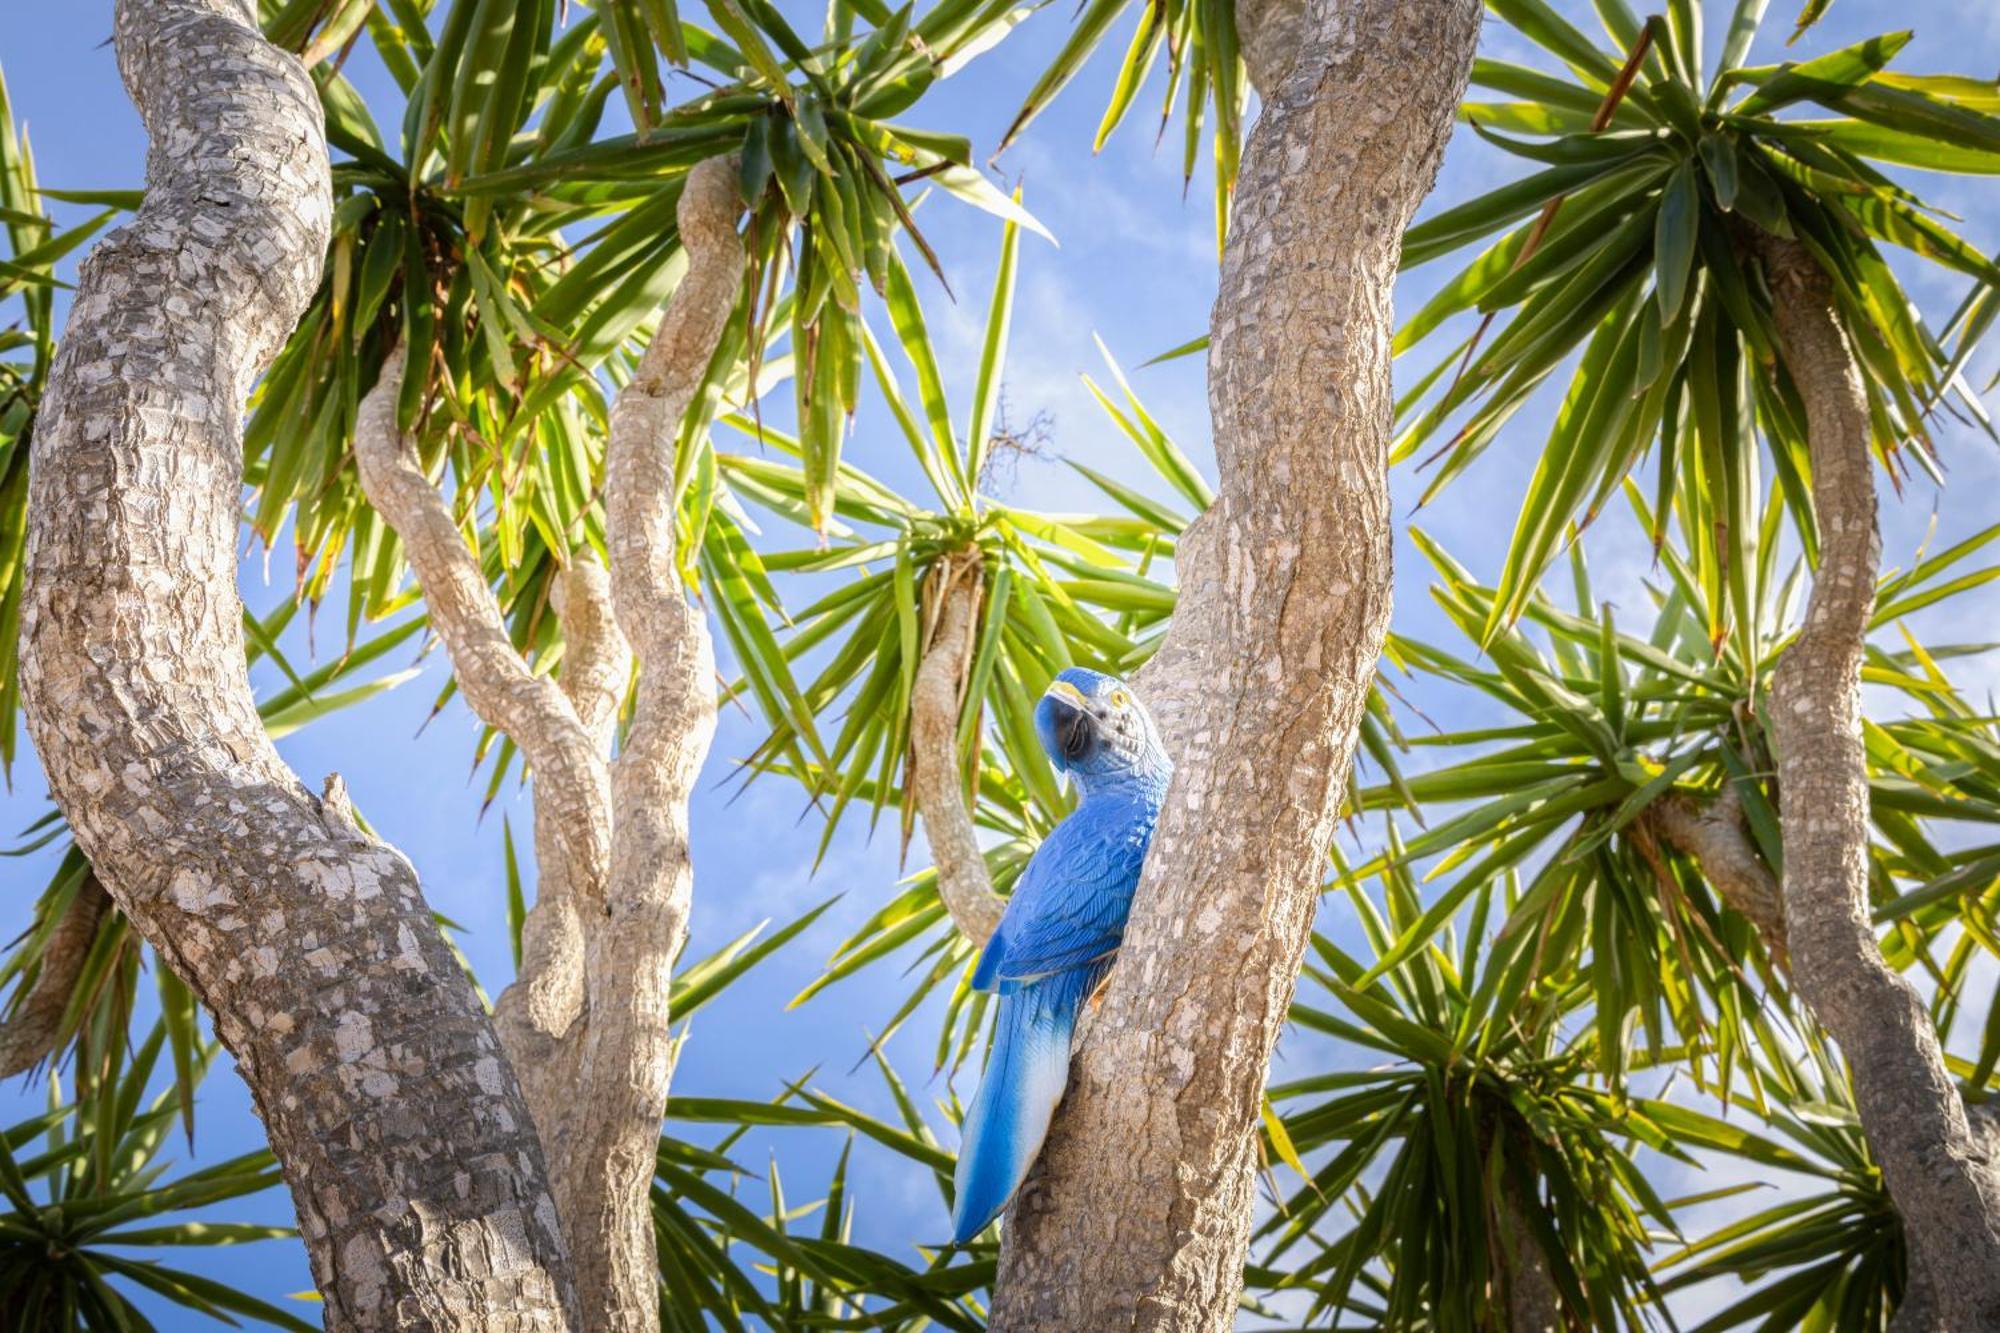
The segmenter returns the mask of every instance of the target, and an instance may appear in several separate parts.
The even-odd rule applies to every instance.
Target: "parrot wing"
[[[977,989],[1011,993],[1024,984],[1104,959],[1118,948],[1145,855],[1147,831],[1115,809],[1099,813],[1085,807],[1056,827],[1035,853],[1017,885],[1000,924],[981,957],[972,982]]]

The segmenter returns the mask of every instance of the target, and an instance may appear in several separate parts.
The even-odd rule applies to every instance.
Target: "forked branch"
[[[672,961],[685,940],[692,883],[687,846],[687,802],[714,728],[713,654],[704,618],[683,587],[676,534],[675,448],[680,423],[705,377],[739,290],[744,256],[734,227],[741,212],[733,157],[697,165],[684,184],[677,217],[688,266],[634,375],[613,404],[604,489],[610,569],[579,553],[559,576],[552,594],[566,641],[559,685],[530,671],[508,637],[498,605],[465,536],[394,426],[398,357],[363,405],[355,446],[366,494],[404,544],[468,703],[479,717],[513,739],[532,765],[539,883],[536,903],[524,925],[522,968],[495,1011],[551,1158],[553,1182],[589,1329],[651,1331],[658,1320],[649,1187],[673,1062],[669,1006]],[[639,669],[633,716],[615,764],[607,753],[637,657]]]

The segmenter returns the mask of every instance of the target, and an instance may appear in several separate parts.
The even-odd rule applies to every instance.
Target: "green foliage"
[[[1651,1108],[1680,1147],[1735,1159],[1760,1176],[1752,1183],[1707,1195],[1698,1201],[1744,1197],[1775,1171],[1806,1177],[1814,1190],[1749,1213],[1659,1258],[1663,1293],[1718,1279],[1736,1279],[1755,1288],[1700,1326],[1701,1333],[1742,1326],[1876,1330],[1886,1328],[1906,1289],[1907,1257],[1899,1221],[1861,1131],[1845,1073],[1817,1051],[1804,1058],[1767,1055],[1761,1083],[1778,1094],[1760,1105],[1738,1097],[1728,1120],[1679,1107]],[[1761,1117],[1770,1133],[1751,1132],[1741,1121],[1745,1114]]]
[[[857,1204],[851,1194],[849,1165],[857,1136],[933,1173],[948,1211],[952,1158],[938,1144],[893,1071],[878,1056],[877,1064],[898,1108],[900,1124],[886,1123],[802,1084],[791,1084],[771,1103],[674,1096],[668,1107],[668,1120],[727,1128],[716,1149],[699,1149],[663,1138],[653,1202],[662,1259],[662,1327],[700,1329],[704,1316],[725,1328],[835,1326],[860,1329],[933,1326],[971,1332],[983,1327],[978,1294],[992,1282],[994,1262],[990,1246],[955,1252],[936,1246],[919,1246],[922,1268],[856,1244],[851,1235]],[[725,1156],[751,1128],[844,1130],[847,1137],[821,1197],[803,1202],[788,1200],[774,1155],[766,1180],[769,1207],[757,1209],[738,1199],[737,1185],[751,1174]],[[739,1248],[751,1259],[747,1267],[734,1257]]]
[[[1390,1063],[1367,1070],[1314,1075],[1270,1089],[1297,1151],[1338,1148],[1260,1229],[1259,1267],[1277,1272],[1274,1289],[1312,1292],[1308,1325],[1351,1311],[1383,1328],[1504,1328],[1509,1244],[1543,1255],[1555,1290],[1573,1321],[1595,1328],[1637,1327],[1655,1291],[1646,1250],[1654,1229],[1672,1229],[1672,1217],[1630,1158],[1631,1144],[1645,1141],[1679,1157],[1669,1135],[1642,1110],[1601,1085],[1594,1030],[1566,1037],[1563,1026],[1593,1001],[1589,975],[1553,962],[1533,930],[1511,925],[1542,914],[1509,880],[1472,875],[1471,920],[1462,945],[1431,928],[1419,950],[1400,943],[1427,925],[1414,878],[1400,859],[1380,867],[1381,902],[1368,893],[1358,872],[1341,880],[1377,960],[1366,966],[1319,933],[1292,1016],[1298,1026],[1387,1056]],[[1315,1229],[1345,1213],[1351,1222],[1340,1234],[1322,1237]],[[1483,926],[1495,916],[1508,923],[1489,936]],[[1347,1015],[1324,1008],[1321,991]]]
[[[1764,707],[1815,552],[1801,403],[1776,344],[1766,238],[1795,241],[1828,276],[1859,360],[1886,474],[1940,470],[1930,433],[1941,409],[1986,422],[1964,372],[2000,309],[2000,271],[1891,172],[2000,173],[2000,101],[1989,82],[1893,72],[1901,35],[1766,69],[1744,65],[1766,5],[1735,5],[1710,71],[1694,2],[1646,19],[1601,0],[1602,44],[1538,0],[1490,0],[1494,14],[1552,57],[1549,70],[1480,60],[1464,122],[1528,173],[1411,229],[1408,264],[1479,251],[1397,335],[1398,353],[1480,319],[1400,403],[1396,455],[1437,465],[1426,499],[1466,471],[1551,377],[1567,374],[1501,575],[1485,584],[1447,554],[1457,534],[1414,534],[1457,645],[1392,636],[1344,813],[1360,850],[1338,856],[1287,1038],[1309,1049],[1265,1105],[1266,1193],[1245,1308],[1317,1327],[1499,1328],[1508,1286],[1538,1267],[1578,1327],[1669,1324],[1660,1302],[1709,1283],[1743,1283],[1703,1327],[1882,1329],[1905,1292],[1902,1233],[1856,1120],[1846,1074],[1792,998],[1783,958],[1661,820],[1670,805],[1733,801],[1755,865],[1780,874],[1784,844]],[[1171,617],[1176,541],[1213,493],[1113,362],[1086,387],[1146,465],[1142,481],[1070,462],[1107,502],[1099,514],[1052,513],[999,498],[993,473],[1034,439],[1005,399],[1024,211],[975,169],[969,141],[902,123],[917,99],[1028,16],[1005,0],[943,0],[926,10],[841,0],[804,36],[767,0],[521,0],[265,0],[266,31],[312,60],[336,154],[334,231],[320,292],[253,398],[244,448],[249,527],[268,545],[291,526],[298,596],[245,628],[246,654],[285,678],[260,706],[277,736],[399,683],[376,666],[426,632],[397,542],[360,496],[349,452],[357,405],[392,356],[404,358],[399,423],[453,505],[534,671],[562,669],[550,577],[602,538],[606,416],[685,266],[674,210],[694,164],[734,153],[748,218],[740,304],[677,443],[682,578],[711,614],[737,676],[723,688],[766,724],[740,775],[796,781],[823,818],[822,855],[840,825],[892,811],[907,851],[912,687],[947,600],[977,590],[972,650],[960,665],[959,764],[1002,893],[1068,806],[1029,721],[1049,677],[1073,662],[1128,675],[1152,656]],[[918,1013],[940,1019],[930,1074],[976,1063],[989,1006],[928,869],[873,901],[793,1004],[894,961],[907,977],[870,1050],[895,1114],[878,1119],[802,1076],[757,1102],[676,1089],[653,1180],[663,1327],[981,1328],[994,1246],[874,1251],[853,1238],[873,1200],[865,1154],[929,1172],[948,1211],[954,1099],[921,1110],[882,1049]],[[133,1048],[144,949],[114,911],[99,928],[50,1063],[75,1072],[77,1101],[0,1134],[0,1312],[57,1326],[145,1327],[119,1293],[137,1283],[201,1312],[298,1323],[219,1285],[117,1257],[108,1247],[248,1240],[277,1232],[154,1217],[269,1186],[263,1153],[162,1183],[161,1148],[209,1062],[191,996],[155,964],[162,1021]],[[1883,576],[1867,665],[1872,904],[1889,964],[1923,980],[1967,1100],[1990,1097],[2000,1053],[1982,956],[2000,954],[2000,726],[1945,670],[1990,645],[1926,641],[1918,617],[1994,581],[1997,526]],[[38,191],[28,146],[0,113],[0,300],[20,315],[0,336],[0,759],[10,760],[26,452],[53,345],[54,267],[136,197]],[[1097,141],[1120,125],[1165,48],[1164,124],[1185,98],[1184,173],[1211,129],[1224,217],[1247,93],[1230,4],[1142,5]],[[1003,221],[970,402],[954,403],[913,270],[936,265],[905,197],[933,182]],[[1620,495],[1658,552],[1642,606],[1613,609],[1592,590],[1585,531]],[[824,919],[825,903],[677,969],[671,1007],[682,1023]],[[88,866],[69,850],[0,972],[17,1006]],[[1090,0],[1009,132],[1016,133],[1075,75],[1127,6]],[[300,609],[311,619],[346,582],[342,652],[306,671],[278,650]],[[1928,324],[1888,264],[1899,248],[1966,282],[1960,307]],[[824,1183],[745,1158],[752,1134],[786,1144],[845,1136]],[[401,106],[364,106],[338,53],[365,39],[397,82]],[[1443,699],[1490,715],[1479,728],[1403,728],[1400,713]],[[517,938],[529,890],[507,825],[506,919]],[[511,742],[481,738],[489,801],[518,770]],[[878,396],[890,440],[846,440],[863,393]],[[1751,1181],[1665,1199],[1660,1181],[1705,1171]],[[906,449],[924,484],[906,495],[877,478]],[[65,231],[43,209],[50,196],[101,209]],[[24,852],[66,837],[54,815],[24,834]],[[791,430],[764,414],[789,379]]]
[[[1673,494],[1712,538],[1688,553],[1703,589],[1709,641],[1748,652],[1757,632],[1743,543],[1755,527],[1762,465],[1773,470],[1807,550],[1817,540],[1806,476],[1805,410],[1778,346],[1766,257],[1768,237],[1797,243],[1827,276],[1862,370],[1877,452],[1895,479],[1916,467],[1938,476],[1929,418],[1950,394],[1983,421],[1985,415],[1960,377],[1965,354],[2000,300],[2000,267],[1948,228],[1941,212],[1881,172],[1875,163],[2000,173],[2000,126],[1988,85],[1885,71],[1910,34],[1878,37],[1794,66],[1743,66],[1765,4],[1747,0],[1735,7],[1717,68],[1701,70],[1701,5],[1677,2],[1643,24],[1617,0],[1596,5],[1612,45],[1602,48],[1538,0],[1491,0],[1489,8],[1563,65],[1561,74],[1480,58],[1471,82],[1515,100],[1466,103],[1460,118],[1486,141],[1534,166],[1523,178],[1430,216],[1407,234],[1404,263],[1417,266],[1481,241],[1485,248],[1399,330],[1398,353],[1434,337],[1450,317],[1477,309],[1484,317],[1400,402],[1396,456],[1438,465],[1425,500],[1467,470],[1546,379],[1576,356],[1568,388],[1529,485],[1481,642],[1520,617],[1574,524],[1588,527],[1657,442],[1657,516],[1664,521]],[[1883,246],[1900,247],[1980,285],[1942,333],[1928,327],[1885,259]],[[1834,118],[1797,118],[1806,103]]]
[[[0,1318],[9,1328],[60,1330],[145,1330],[154,1327],[127,1295],[141,1289],[207,1319],[235,1326],[237,1315],[303,1333],[317,1325],[218,1282],[149,1257],[134,1258],[120,1252],[135,1249],[146,1255],[181,1247],[234,1245],[297,1235],[289,1228],[176,1216],[268,1190],[280,1182],[271,1153],[262,1149],[169,1177],[172,1161],[162,1156],[172,1141],[176,1111],[188,1086],[201,1080],[216,1049],[211,1042],[196,1045],[191,1067],[176,1074],[183,1087],[147,1097],[172,1025],[164,1018],[136,1048],[127,1050],[123,1021],[115,1027],[115,1039],[95,1048],[75,1066],[76,1099],[61,1105],[53,1080],[49,1112],[0,1131]]]
[[[1177,101],[1183,101],[1181,159],[1184,185],[1193,179],[1206,129],[1210,132],[1215,185],[1215,208],[1218,254],[1227,234],[1230,201],[1238,173],[1250,85],[1239,43],[1235,5],[1222,0],[1171,0],[1135,5],[1128,0],[1084,0],[1073,10],[1071,35],[1033,85],[1000,143],[1003,150],[1054,100],[1102,44],[1116,23],[1136,8],[1136,25],[1116,75],[1092,148],[1100,151],[1125,119],[1141,88],[1158,68],[1163,49],[1166,57],[1156,138],[1163,141]]]

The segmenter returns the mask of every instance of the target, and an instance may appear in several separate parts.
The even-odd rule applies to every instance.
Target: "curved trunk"
[[[633,378],[613,404],[607,449],[605,496],[611,606],[640,666],[633,716],[611,776],[615,834],[608,886],[588,929],[588,1033],[583,1049],[579,1108],[554,1156],[565,1216],[593,1236],[592,1261],[578,1263],[578,1287],[615,1293],[618,1305],[586,1326],[639,1332],[658,1327],[657,1277],[650,1192],[674,1057],[669,1008],[671,965],[686,939],[693,881],[688,845],[688,802],[717,721],[712,644],[702,612],[689,601],[678,567],[674,479],[676,434],[722,337],[742,280],[743,252],[735,227],[742,210],[734,156],[705,160],[689,174],[677,210],[679,234],[690,263]]]
[[[2000,1185],[1946,1069],[1934,1027],[1919,993],[1883,959],[1868,911],[1869,801],[1861,727],[1860,673],[1879,560],[1869,418],[1860,380],[1824,274],[1798,243],[1766,236],[1761,241],[1785,363],[1806,407],[1812,484],[1822,548],[1803,627],[1780,661],[1770,699],[1784,830],[1783,908],[1796,988],[1847,1057],[1861,1121],[1911,1243],[1913,1284],[1929,1276],[1929,1305],[1943,1329],[2000,1328]]]
[[[293,1194],[330,1328],[562,1328],[568,1290],[554,1206],[524,1101],[478,997],[435,926],[408,861],[355,828],[342,802],[309,794],[268,741],[247,682],[236,576],[243,401],[315,290],[332,210],[319,98],[300,64],[264,42],[243,0],[122,0],[115,19],[119,65],[151,139],[144,206],[86,260],[33,445],[21,683],[28,722],[54,794],[107,891],[204,1003],[249,1085]]]
[[[645,1333],[658,1328],[658,1271],[649,1194],[673,1062],[669,1006],[672,964],[686,937],[693,881],[687,846],[687,802],[714,728],[714,665],[706,624],[681,589],[675,546],[673,473],[675,433],[709,365],[734,302],[742,270],[734,157],[704,161],[689,174],[676,213],[689,265],[633,378],[614,403],[606,459],[607,571],[579,553],[554,590],[566,642],[560,684],[534,672],[515,649],[483,570],[394,422],[401,361],[392,355],[359,413],[354,452],[369,501],[401,537],[464,695],[476,715],[514,740],[533,768],[538,898],[523,927],[522,967],[496,1006],[496,1022],[522,1078],[548,1158],[587,1329]],[[633,718],[616,763],[607,754],[635,656],[641,668]]]
[[[1285,1021],[1320,887],[1336,811],[1389,612],[1391,526],[1384,464],[1392,414],[1390,297],[1405,225],[1433,183],[1480,30],[1478,0],[1314,0],[1302,23],[1298,57],[1249,136],[1211,329],[1210,394],[1221,490],[1180,560],[1181,600],[1159,663],[1139,681],[1179,762],[1102,1008],[1077,1057],[1064,1107],[1004,1234],[992,1328],[1225,1330],[1233,1327],[1252,1215],[1255,1128],[1270,1054]]]
[[[1681,850],[1691,858],[1728,907],[1752,923],[1773,962],[1789,974],[1790,965],[1788,935],[1780,889],[1752,839],[1733,780],[1715,797],[1705,803],[1685,794],[1672,793],[1651,805],[1644,816],[1646,830]]]
[[[1004,913],[1005,901],[994,891],[965,795],[958,745],[963,689],[974,652],[982,585],[980,563],[975,551],[970,557],[944,560],[926,582],[928,642],[917,670],[912,695],[910,783],[933,857],[939,895],[960,932],[980,947],[990,938]]]

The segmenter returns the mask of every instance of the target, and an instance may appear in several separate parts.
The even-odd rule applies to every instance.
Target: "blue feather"
[[[1024,986],[999,998],[994,1041],[982,1082],[962,1126],[962,1144],[956,1170],[953,1243],[962,1246],[987,1227],[1011,1199],[1039,1151],[1066,1086],[1074,1025],[1080,1008],[1109,964],[1070,970]]]

